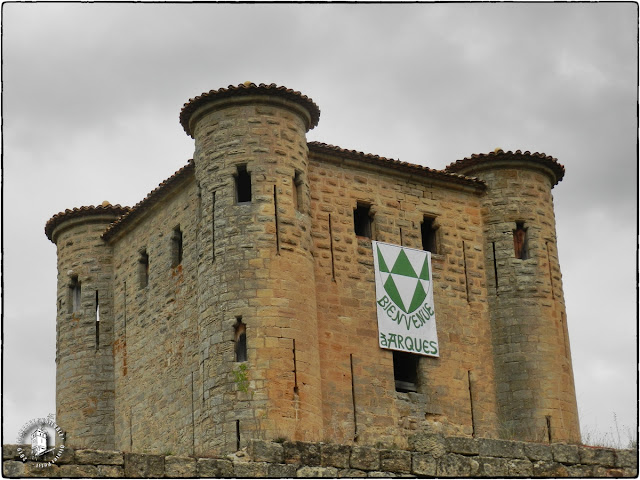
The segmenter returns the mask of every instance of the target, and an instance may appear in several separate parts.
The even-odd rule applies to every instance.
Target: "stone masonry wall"
[[[481,214],[481,192],[442,184],[427,178],[417,178],[364,168],[361,162],[351,166],[344,162],[317,154],[311,157],[310,172],[318,312],[318,323],[322,372],[325,437],[337,442],[383,443],[407,447],[407,435],[434,424],[447,434],[495,436],[497,432],[494,378],[485,268],[483,226]],[[353,213],[359,201],[369,205],[373,214],[373,239],[405,246],[422,249],[420,226],[426,216],[434,218],[437,229],[437,251],[432,257],[435,311],[440,351],[440,358],[419,356],[418,393],[400,393],[395,390],[392,351],[379,349],[371,239],[355,236]]]
[[[114,287],[115,341],[113,346],[116,394],[115,403],[115,436],[117,449],[149,453],[163,453],[170,451],[181,454],[193,454],[196,435],[195,424],[201,404],[202,394],[199,388],[198,337],[196,302],[197,214],[198,200],[195,182],[191,179],[176,189],[176,194],[163,199],[156,204],[153,211],[114,244]],[[182,230],[182,259],[179,265],[173,264],[175,254],[172,237],[177,226]],[[148,283],[143,283],[140,259],[144,250],[148,256]]]
[[[226,478],[359,477],[543,477],[637,477],[637,451],[602,448],[563,444],[539,444],[477,438],[451,437],[423,433],[410,436],[407,450],[352,446],[329,443],[285,442],[277,443],[251,439],[246,448],[233,454],[217,457],[176,456],[171,454],[155,455],[69,448],[53,466],[39,467],[32,461],[24,463],[19,458],[16,445],[3,445],[3,475],[10,478],[25,477],[77,477],[178,478],[209,477]]]

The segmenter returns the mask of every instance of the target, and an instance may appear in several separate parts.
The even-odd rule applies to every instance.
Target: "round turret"
[[[186,132],[195,139],[194,161],[201,202],[199,278],[199,307],[205,407],[201,425],[202,451],[220,450],[233,451],[257,433],[268,438],[283,436],[298,440],[320,440],[322,436],[322,417],[318,342],[315,336],[317,320],[311,228],[306,132],[318,123],[319,108],[306,96],[284,87],[247,83],[208,92],[189,101],[182,110],[180,120]]]
[[[118,205],[112,206],[107,202],[99,206],[77,208],[54,215],[45,225],[45,234],[57,247],[58,276],[57,289],[56,395],[56,422],[66,433],[65,444],[70,446],[105,449],[114,448],[113,427],[113,397],[114,393],[113,362],[111,347],[113,332],[111,283],[112,257],[111,249],[100,238],[109,224],[130,209]]]
[[[557,247],[553,202],[551,190],[564,177],[564,167],[553,158],[544,154],[496,149],[493,153],[472,156],[448,165],[447,171],[477,177],[487,184],[483,208],[485,231],[485,252],[496,378],[496,390],[502,436],[532,441],[579,441],[580,436],[566,317]]]

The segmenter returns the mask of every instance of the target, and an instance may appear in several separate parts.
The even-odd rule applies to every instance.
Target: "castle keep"
[[[66,444],[78,447],[144,452],[205,455],[235,451],[255,438],[405,446],[409,434],[430,429],[449,435],[506,438],[540,442],[579,441],[579,429],[551,190],[564,176],[564,166],[545,154],[496,150],[454,162],[442,171],[306,140],[306,132],[318,125],[320,110],[311,99],[284,86],[244,84],[207,92],[185,103],[179,122],[195,142],[194,158],[132,208],[108,204],[76,208],[52,216],[44,231],[57,248],[57,424],[67,432]],[[429,252],[433,308],[438,348],[416,353],[381,347],[376,292],[374,242],[405,247],[407,253]]]

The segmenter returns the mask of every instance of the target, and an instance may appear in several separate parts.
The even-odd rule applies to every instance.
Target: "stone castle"
[[[237,451],[253,439],[281,439],[405,447],[409,434],[432,430],[448,435],[546,442],[578,442],[580,436],[551,190],[564,176],[564,167],[547,154],[502,150],[471,156],[438,170],[306,140],[306,133],[319,123],[319,107],[305,95],[281,86],[247,83],[204,93],[183,105],[179,122],[196,143],[192,159],[132,208],[108,204],[76,208],[52,216],[44,231],[57,248],[57,423],[66,433],[67,446],[136,452],[205,455]],[[430,252],[439,356],[413,354],[379,347],[372,240]]]

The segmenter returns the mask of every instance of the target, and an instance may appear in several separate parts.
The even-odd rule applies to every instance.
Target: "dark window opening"
[[[100,349],[99,348],[100,342],[100,333],[99,324],[100,320],[99,299],[99,292],[100,291],[96,290],[95,295],[95,309],[96,313],[95,332],[95,342],[96,350]]]
[[[81,306],[81,284],[76,275],[71,278],[71,282],[69,286],[69,313],[74,313],[79,311]]]
[[[354,212],[354,228],[356,236],[360,236],[372,239],[372,222],[371,209],[369,205],[358,204]]]
[[[140,288],[143,288],[147,286],[149,282],[149,256],[146,250],[140,251],[139,264],[139,280]]]
[[[237,167],[237,173],[235,178],[236,186],[236,199],[237,203],[246,203],[251,202],[252,198],[251,183],[251,176],[247,170],[246,165],[242,165]]]
[[[516,228],[513,232],[514,244],[514,248],[515,258],[524,260],[529,258],[527,235],[527,230],[524,226],[524,222],[516,222]]]
[[[437,253],[437,243],[436,234],[437,228],[434,224],[436,223],[434,218],[425,217],[421,225],[421,236],[422,240],[423,250],[428,251],[432,253]]]
[[[400,351],[393,351],[393,359],[395,386],[396,392],[417,392],[418,378],[418,366],[419,356],[414,354]]]
[[[236,324],[234,328],[235,332],[234,336],[235,348],[234,346],[235,354],[235,362],[242,362],[247,361],[247,353],[246,330],[246,325],[242,321],[242,317],[237,317]]]
[[[293,181],[292,187],[293,191],[293,199],[295,210],[301,212],[303,208],[303,200],[302,196],[303,188],[303,183],[300,172],[296,172]]]
[[[179,226],[177,226],[173,231],[171,238],[172,252],[172,267],[176,267],[182,263],[183,253],[183,236]]]

